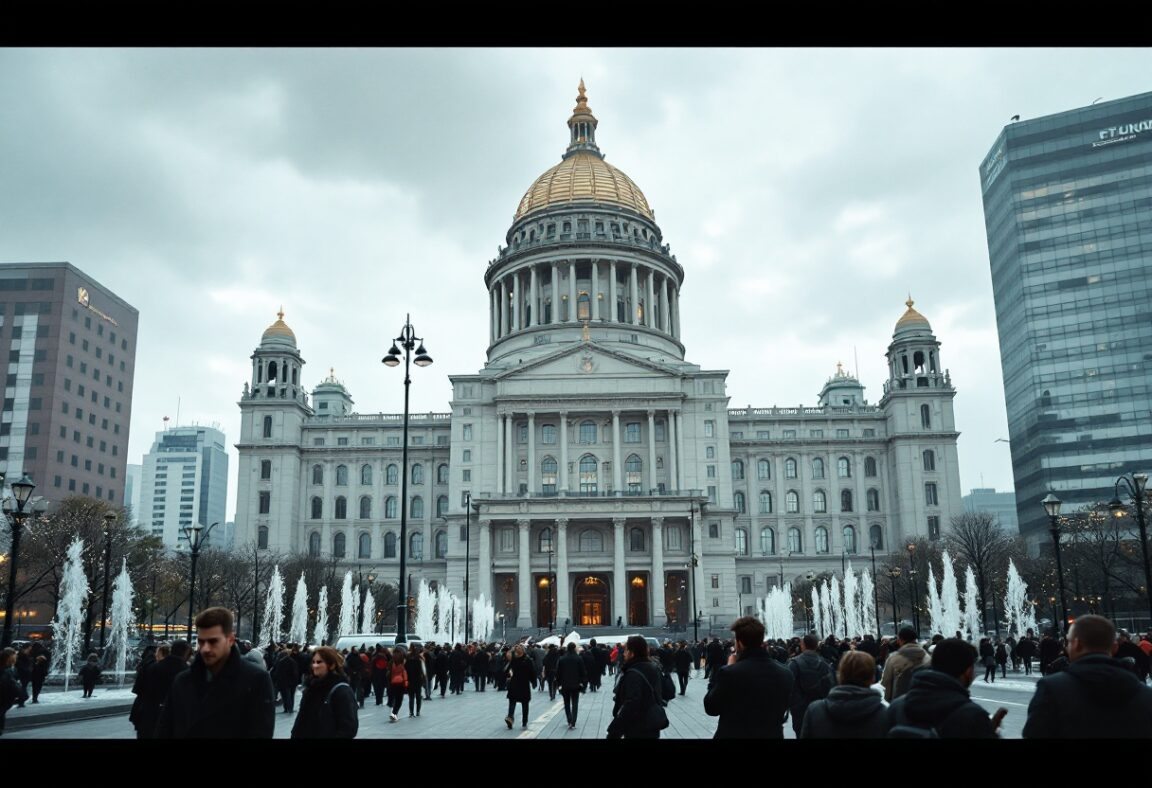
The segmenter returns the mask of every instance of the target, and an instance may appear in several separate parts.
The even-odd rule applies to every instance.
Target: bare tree
[[[995,515],[985,512],[964,512],[951,518],[951,527],[944,540],[947,547],[967,566],[971,566],[975,574],[980,598],[980,621],[982,630],[986,630],[986,607],[991,601],[996,629],[999,633],[999,623],[996,605],[997,579],[1003,576],[1012,546],[1012,539],[1004,531]]]

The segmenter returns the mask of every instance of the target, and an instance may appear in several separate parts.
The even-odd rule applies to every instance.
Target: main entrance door
[[[611,624],[611,616],[609,592],[609,587],[605,576],[601,575],[590,574],[577,578],[575,582],[574,597],[575,602],[574,609],[575,616],[578,626],[605,626]]]

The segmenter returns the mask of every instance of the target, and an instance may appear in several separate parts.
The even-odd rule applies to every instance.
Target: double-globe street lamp
[[[425,349],[422,338],[416,337],[410,321],[410,315],[406,315],[406,322],[382,362],[389,367],[399,366],[402,347],[405,370],[402,444],[400,520],[400,551],[398,588],[405,589],[405,583],[407,556],[407,493],[408,471],[408,444],[410,365],[414,362],[418,367],[427,367],[434,362]],[[408,611],[407,599],[399,598],[397,608],[397,626],[396,645],[406,644],[407,615]],[[415,347],[415,359],[411,357]]]
[[[1149,607],[1150,627],[1152,627],[1152,567],[1150,567],[1147,543],[1146,498],[1150,493],[1147,489],[1148,476],[1145,472],[1119,476],[1114,486],[1116,495],[1108,505],[1115,517],[1120,518],[1124,516],[1126,509],[1120,498],[1121,483],[1125,487],[1135,506],[1142,553],[1146,594]]]
[[[1050,532],[1053,539],[1063,619],[1057,633],[1066,633],[1068,626],[1068,610],[1062,566],[1059,517],[1062,501],[1051,492],[1043,499],[1042,504],[1050,520]]]
[[[898,567],[892,567],[886,572],[891,582],[893,609],[893,616],[894,634],[899,632],[898,608],[897,595],[897,581],[900,577],[903,571]]]
[[[102,604],[101,610],[102,616],[99,647],[101,656],[104,652],[105,642],[105,635],[109,620],[108,608],[109,579],[112,544],[112,524],[116,518],[116,514],[112,512],[106,512],[103,517],[104,521],[104,537],[105,543],[104,558]]]
[[[3,635],[0,639],[0,646],[8,646],[12,640],[12,623],[14,615],[15,591],[16,578],[18,570],[20,539],[24,523],[31,513],[24,510],[36,486],[27,475],[23,475],[19,480],[11,484],[12,493],[16,504],[14,509],[5,501],[4,509],[11,525],[11,540],[8,584],[3,631]],[[0,473],[0,488],[3,484],[4,478]]]
[[[920,636],[920,624],[917,600],[917,592],[916,579],[917,571],[915,567],[914,556],[916,547],[915,543],[908,543],[907,548],[910,563],[909,578],[909,584],[911,593],[912,617],[912,624],[916,632],[917,640]]]
[[[471,620],[470,616],[471,606],[469,592],[470,566],[470,517],[473,510],[479,511],[479,504],[472,504],[470,491],[465,494],[466,519],[465,538],[466,553],[465,560],[464,599],[464,641],[469,643],[471,635]]]
[[[212,523],[206,530],[202,524],[198,523],[190,528],[186,527],[181,529],[189,543],[191,559],[190,578],[190,586],[188,600],[187,635],[188,642],[192,642],[192,630],[194,610],[194,595],[197,563],[201,548],[208,540],[211,530],[219,523]]]

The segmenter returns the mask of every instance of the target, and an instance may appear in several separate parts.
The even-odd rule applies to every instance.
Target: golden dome
[[[514,220],[536,211],[556,205],[582,202],[617,205],[633,210],[654,222],[654,217],[645,197],[639,188],[626,174],[604,161],[600,156],[588,151],[576,151],[537,178],[520,201]]]
[[[284,313],[282,306],[278,314],[278,319],[266,329],[262,336],[261,343],[277,340],[288,340],[292,345],[296,345],[296,338],[294,333],[283,320]]]
[[[908,309],[896,324],[895,331],[920,329],[931,331],[931,327],[928,320],[920,313],[913,308],[914,302],[909,294],[909,299],[905,302]]]

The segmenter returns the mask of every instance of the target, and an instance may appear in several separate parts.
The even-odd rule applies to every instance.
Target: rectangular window
[[[58,487],[57,488],[61,487],[62,481],[61,477],[59,475],[55,475],[57,476],[54,476],[54,487]]]
[[[712,479],[716,479],[716,465],[706,465],[706,474],[707,478]]]
[[[720,576],[717,574],[713,574],[711,577],[711,588],[716,589],[720,589]]]
[[[472,458],[472,452],[469,448],[462,451],[462,462],[471,462]]]
[[[715,539],[719,539],[721,534],[719,522],[709,522],[709,538]]]
[[[500,552],[509,553],[514,552],[515,548],[515,533],[513,528],[509,527],[499,528],[499,548]]]
[[[741,593],[746,595],[752,593],[752,578],[747,576],[743,576],[740,578],[741,582]]]
[[[471,473],[470,469],[466,469],[462,471],[462,482],[471,482]]]
[[[361,437],[361,446],[370,446],[375,444],[375,437]]]
[[[823,438],[823,429],[812,429],[808,432],[810,433],[810,438]]]
[[[714,437],[715,431],[715,420],[705,420],[704,424],[705,432],[705,437]]]
[[[717,488],[713,485],[709,485],[707,488],[709,502],[715,504],[717,499]]]
[[[68,486],[68,490],[71,491],[75,491],[76,487],[76,484],[74,479],[69,479]]]
[[[270,492],[266,491],[261,491],[259,494],[259,514],[268,514],[270,511]]]
[[[466,441],[472,441],[473,424],[463,424],[462,427],[462,439]]]
[[[714,446],[706,446],[706,459],[714,459],[716,455],[715,448]]]
[[[937,486],[934,482],[925,483],[925,503],[929,506],[938,506]]]
[[[796,439],[796,429],[787,429],[783,431],[783,439]]]
[[[666,441],[666,425],[664,421],[657,421],[655,424],[656,431],[655,440],[658,441]]]
[[[349,445],[349,439],[346,437],[337,437],[337,446],[345,446]]]
[[[424,445],[424,436],[412,436],[411,445]]]
[[[521,444],[527,443],[528,439],[528,428],[526,424],[517,425],[517,442]]]
[[[325,438],[321,437],[313,438],[313,446],[325,446]]]
[[[756,439],[770,439],[770,431],[764,430],[758,430],[756,433]]]
[[[734,431],[730,433],[730,438],[734,440],[738,440],[743,439],[743,431]]]
[[[935,540],[939,538],[940,534],[940,516],[928,516],[928,531],[929,539]]]
[[[640,422],[629,422],[625,424],[625,434],[624,443],[640,443],[641,437]]]
[[[849,438],[849,429],[838,428],[836,431],[836,438]]]
[[[863,431],[863,437],[875,437],[876,433],[875,428],[864,428]]]
[[[388,436],[386,440],[386,446],[400,446],[401,442],[401,436]]]

